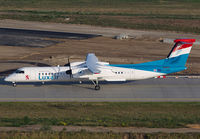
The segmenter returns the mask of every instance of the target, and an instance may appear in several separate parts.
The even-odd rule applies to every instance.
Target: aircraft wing
[[[92,73],[97,74],[101,72],[98,68],[99,64],[98,63],[98,59],[95,55],[94,53],[89,53],[86,58],[86,64],[88,68]]]

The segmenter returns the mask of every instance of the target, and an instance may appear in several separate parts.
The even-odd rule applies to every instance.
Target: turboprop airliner
[[[168,56],[164,59],[148,62],[137,64],[110,64],[106,62],[100,62],[96,56],[92,53],[87,54],[86,60],[81,62],[75,62],[71,63],[69,62],[65,66],[47,67],[25,67],[17,69],[16,71],[5,78],[4,80],[13,83],[15,87],[17,82],[41,82],[43,83],[49,81],[64,81],[77,80],[81,81],[84,80],[88,80],[92,81],[95,87],[95,90],[100,90],[99,81],[119,81],[138,80],[151,78],[160,76],[172,73],[181,71],[186,69],[186,63],[193,44],[195,41],[195,39],[174,39],[175,44]]]

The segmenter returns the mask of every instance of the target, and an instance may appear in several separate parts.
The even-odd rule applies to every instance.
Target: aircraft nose
[[[8,76],[6,77],[5,77],[4,81],[11,81],[9,76]]]

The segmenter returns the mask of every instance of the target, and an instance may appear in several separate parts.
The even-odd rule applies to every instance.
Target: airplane
[[[49,67],[23,67],[18,69],[13,73],[6,77],[4,80],[8,82],[12,82],[15,87],[17,82],[42,82],[42,83],[50,81],[61,81],[80,80],[78,81],[89,80],[95,85],[95,90],[100,90],[99,81],[121,81],[138,80],[151,78],[161,76],[168,74],[178,72],[187,69],[186,64],[188,57],[195,39],[177,39],[173,41],[175,44],[170,52],[166,58],[164,59],[148,62],[136,64],[110,64],[107,62],[100,62],[94,53],[87,54],[86,60],[81,62],[76,62],[70,63],[68,58],[68,64],[63,66]]]

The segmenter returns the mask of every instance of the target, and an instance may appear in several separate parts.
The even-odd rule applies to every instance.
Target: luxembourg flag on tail
[[[195,41],[195,39],[177,39],[173,41],[175,42],[175,44],[173,48],[167,57],[167,59],[165,61],[165,65],[172,67],[184,67],[186,63],[190,52],[193,44]]]
[[[191,50],[192,46],[195,41],[195,39],[176,39],[175,41],[174,39],[175,44],[173,48],[168,56],[168,58],[171,58],[186,54],[189,54]]]

